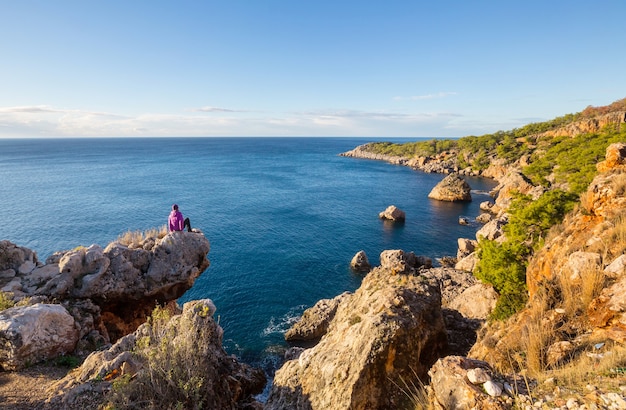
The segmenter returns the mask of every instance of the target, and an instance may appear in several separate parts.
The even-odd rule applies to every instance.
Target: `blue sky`
[[[607,105],[626,96],[626,0],[575,1],[419,1],[286,0],[158,1],[42,1],[20,0],[0,4],[0,137],[149,136],[316,136],[455,137],[491,133],[580,111],[588,106]]]

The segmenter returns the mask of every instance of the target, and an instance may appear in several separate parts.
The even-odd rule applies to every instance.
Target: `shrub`
[[[12,298],[12,294],[8,292],[0,292],[0,311],[13,307],[15,304]]]
[[[147,238],[151,237],[159,239],[163,238],[168,232],[167,225],[163,225],[158,228],[153,228],[146,231],[128,231],[118,237],[117,242],[118,242],[124,245],[136,244],[142,242]]]

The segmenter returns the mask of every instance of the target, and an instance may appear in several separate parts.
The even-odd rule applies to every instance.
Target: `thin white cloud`
[[[440,93],[421,95],[404,97],[406,96],[397,96],[393,99],[399,101],[404,100],[409,100],[413,101],[428,100],[444,98],[449,96],[456,95],[458,94],[455,92],[438,92]]]
[[[234,113],[243,112],[247,112],[249,111],[231,109],[218,107],[209,106],[205,106],[203,107],[190,109],[189,111],[194,112],[200,112],[211,113],[215,112],[220,113]]]
[[[40,137],[45,136],[58,137],[125,136],[331,136],[457,136],[456,122],[461,115],[448,112],[423,112],[413,113],[379,110],[330,109],[284,113],[259,113],[249,112],[246,116],[232,115],[230,111],[213,110],[211,115],[201,115],[205,111],[182,114],[164,114],[146,113],[134,116],[103,112],[73,109],[63,109],[47,106],[31,106],[27,107],[0,107],[0,137]]]

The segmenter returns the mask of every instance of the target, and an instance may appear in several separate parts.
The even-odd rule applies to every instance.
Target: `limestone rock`
[[[30,306],[13,307],[0,312],[0,366],[5,370],[18,370],[29,364],[34,363],[73,351],[78,340],[79,332],[72,317],[63,306],[56,304],[37,304]]]
[[[564,267],[568,274],[571,280],[575,280],[580,279],[585,272],[590,270],[599,268],[601,263],[601,257],[599,253],[578,251],[570,254],[568,257]]]
[[[479,260],[476,252],[473,252],[468,255],[457,261],[454,267],[455,269],[469,272],[473,272],[478,264]]]
[[[594,331],[597,334],[601,334],[620,343],[626,343],[626,275],[623,275],[610,286],[602,290],[600,296],[593,300],[590,305],[587,312],[590,324],[596,328]]]
[[[431,378],[430,388],[432,392],[432,398],[439,407],[446,409],[505,409],[509,408],[504,401],[485,393],[480,389],[476,387],[468,381],[467,374],[470,370],[475,372],[479,369],[486,373],[491,373],[492,371],[488,363],[481,361],[458,356],[447,356],[437,361],[429,371]]]
[[[297,341],[317,341],[327,332],[329,325],[336,313],[339,304],[344,302],[351,297],[351,293],[345,292],[340,295],[331,299],[323,299],[319,301],[312,307],[304,311],[302,316],[299,321],[290,328],[285,334],[285,340],[292,342]]]
[[[407,397],[400,387],[402,380],[412,380],[417,376],[425,380],[427,369],[446,348],[446,336],[440,309],[441,299],[438,286],[431,280],[410,274],[392,275],[385,268],[379,267],[372,270],[365,278],[352,297],[340,304],[327,332],[317,345],[301,353],[298,359],[286,362],[276,373],[273,386],[265,407],[266,410],[285,409],[334,409],[397,408],[400,401]]]
[[[171,354],[183,354],[182,359],[190,362],[158,363],[167,366],[190,366],[194,367],[185,369],[185,374],[202,376],[203,382],[200,392],[207,408],[223,409],[246,408],[260,408],[260,404],[253,399],[253,395],[261,392],[265,383],[265,378],[262,371],[240,363],[231,356],[227,355],[222,346],[223,330],[212,318],[216,308],[210,300],[206,299],[186,303],[180,314],[173,316],[161,331],[154,329],[148,324],[143,325],[132,334],[121,339],[109,349],[92,353],[80,367],[71,372],[50,389],[50,403],[60,408],[71,402],[79,395],[93,390],[106,391],[116,377],[124,375],[133,376],[128,383],[142,383],[149,387],[153,377],[159,377],[159,371],[151,373],[147,366],[146,355],[137,354],[134,350],[137,344],[140,339],[149,357],[151,348],[156,352],[159,348],[160,339],[160,335],[170,335],[168,342],[181,348]],[[143,400],[153,400],[146,403],[146,407],[164,405],[156,390]]]
[[[405,221],[406,216],[405,212],[401,210],[394,205],[390,205],[383,211],[378,214],[380,219],[388,220],[396,222],[400,222]]]
[[[487,223],[476,232],[476,239],[480,240],[481,237],[490,240],[497,240],[501,241],[504,240],[504,232],[503,228],[508,222],[508,217],[503,216],[498,218],[494,219]]]
[[[468,183],[457,174],[450,174],[437,184],[431,191],[428,196],[429,198],[442,201],[456,202],[463,201],[471,201],[471,189]]]
[[[626,169],[626,143],[621,142],[609,145],[606,150],[605,160],[597,164],[597,168],[599,172],[607,172],[611,170],[618,169]]]
[[[361,272],[367,272],[372,268],[366,254],[363,249],[355,254],[351,261],[350,266],[354,271]]]
[[[386,250],[380,253],[380,263],[381,267],[392,274],[405,273],[413,272],[418,268],[422,266],[427,267],[432,267],[432,259],[422,256],[417,256],[412,252],[405,252],[402,250]]]
[[[493,216],[489,213],[483,213],[476,217],[476,221],[480,223],[485,224],[489,222],[493,219]]]
[[[481,283],[478,283],[466,289],[448,304],[449,308],[459,311],[464,317],[476,319],[486,320],[495,307],[498,297],[497,292],[489,285]]]
[[[457,259],[461,259],[475,251],[478,245],[478,241],[465,238],[458,238],[457,241],[458,250],[457,253]]]

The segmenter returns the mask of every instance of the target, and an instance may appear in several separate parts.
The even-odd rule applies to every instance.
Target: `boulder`
[[[363,249],[355,254],[351,261],[350,265],[351,269],[357,272],[367,272],[372,268],[366,254]]]
[[[432,266],[432,260],[424,256],[417,256],[412,252],[405,252],[402,250],[386,250],[380,253],[380,264],[382,268],[392,274],[415,272],[416,269],[423,266],[428,268]]]
[[[466,289],[448,304],[449,308],[459,311],[464,317],[468,318],[486,320],[495,307],[498,297],[497,292],[489,285],[481,283],[478,283]]]
[[[468,255],[458,260],[454,266],[455,269],[469,272],[473,272],[478,264],[479,260],[478,256],[476,252],[473,252]]]
[[[323,299],[319,301],[312,307],[305,310],[302,316],[285,334],[285,340],[290,342],[307,341],[305,342],[317,341],[327,332],[329,325],[336,313],[338,306],[351,296],[351,292],[345,292],[340,295],[331,299]]]
[[[382,267],[376,267],[364,278],[362,284],[348,300],[340,304],[327,332],[315,346],[302,352],[297,360],[287,361],[276,373],[273,385],[265,406],[265,410],[286,409],[366,409],[399,408],[400,403],[406,400],[406,395],[402,388],[402,380],[413,380],[417,377],[425,382],[428,369],[446,349],[446,336],[440,307],[441,296],[437,282],[411,274],[393,274]]]
[[[507,409],[511,407],[501,395],[505,381],[494,381],[493,371],[488,363],[481,361],[459,356],[448,356],[437,361],[429,371],[431,379],[430,388],[430,398],[438,407],[451,410],[456,409],[460,410],[469,409]]]
[[[194,389],[198,397],[189,395],[199,403],[201,398],[206,408],[223,409],[248,408],[253,409],[262,407],[252,396],[261,393],[266,381],[262,371],[241,363],[225,352],[222,346],[223,329],[214,321],[215,306],[209,299],[187,302],[180,313],[173,316],[163,325],[144,324],[133,333],[122,338],[109,349],[92,353],[81,366],[70,373],[51,387],[49,403],[56,408],[65,408],[83,394],[110,390],[112,382],[121,376],[128,376],[127,388],[135,384],[137,394],[143,394],[140,399],[147,408],[175,408],[177,397],[172,393],[173,389]],[[161,359],[154,363],[155,357]],[[162,346],[169,346],[165,351]]]
[[[616,169],[626,169],[626,143],[621,142],[619,143],[613,143],[607,147],[604,161],[600,162],[596,165],[598,172],[604,173]]]
[[[505,239],[503,227],[508,223],[508,218],[505,214],[503,216],[492,220],[481,227],[476,233],[476,239],[479,240],[482,238],[486,239],[491,240],[503,241]]]
[[[456,202],[463,201],[471,201],[471,189],[468,183],[457,174],[449,174],[432,189],[428,196],[429,198],[442,201]]]
[[[493,216],[489,213],[483,213],[481,214],[475,218],[477,222],[482,223],[480,224],[485,224],[489,222],[493,219]]]
[[[458,250],[457,251],[457,259],[461,259],[467,256],[476,250],[478,243],[476,240],[474,240],[463,238],[458,238],[457,241]]]
[[[622,275],[619,279],[615,281],[612,285],[602,290],[599,296],[590,303],[587,313],[589,317],[590,324],[595,328],[594,333],[611,339],[623,344],[626,343],[626,275]]]
[[[56,304],[44,304],[38,303],[31,306],[25,306],[13,307],[0,312],[0,367],[5,370],[17,370],[25,367],[30,364],[61,355],[73,351],[79,338],[79,331],[73,318],[63,306]]]
[[[405,216],[406,218],[405,212],[401,210],[394,205],[390,205],[383,211],[378,214],[380,219],[388,220],[396,222],[400,222],[405,221]]]

